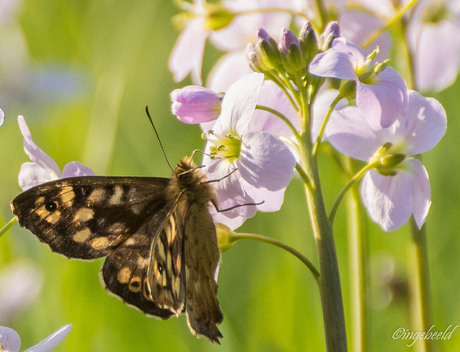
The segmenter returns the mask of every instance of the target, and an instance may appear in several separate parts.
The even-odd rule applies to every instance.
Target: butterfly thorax
[[[215,192],[213,187],[208,183],[205,175],[196,164],[187,157],[184,157],[177,165],[171,178],[167,191],[168,198],[172,201],[185,200],[186,202],[199,203],[201,204],[211,202],[215,203]]]

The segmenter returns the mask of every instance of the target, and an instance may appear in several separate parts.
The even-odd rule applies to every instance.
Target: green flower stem
[[[332,352],[340,352],[347,351],[347,339],[341,285],[334,239],[331,224],[328,219],[321,191],[317,160],[311,154],[312,149],[311,136],[308,130],[304,130],[301,135],[301,141],[300,156],[303,167],[311,183],[305,188],[310,217],[317,246],[320,269],[320,275],[319,282],[324,324],[327,351]]]
[[[366,232],[364,226],[363,210],[360,201],[358,188],[355,186],[350,189],[349,197],[347,197],[347,217],[349,241],[349,262],[350,270],[351,290],[350,294],[351,298],[351,313],[352,335],[352,350],[358,352],[370,351],[369,337],[370,333],[369,318],[369,311],[368,272],[369,264]]]
[[[337,197],[334,203],[329,216],[329,220],[332,224],[334,221],[335,216],[339,206],[344,196],[349,189],[357,182],[362,178],[365,173],[366,172],[371,169],[375,166],[373,163],[369,163],[371,164],[368,164],[355,174],[355,176],[346,184]]]
[[[324,28],[328,21],[328,14],[323,0],[314,0],[314,2],[316,9],[318,17],[320,19],[319,28],[320,26],[320,31],[324,30]]]
[[[5,233],[17,222],[17,218],[15,217],[14,216],[0,231],[0,237]]]
[[[235,12],[234,15],[245,15],[250,14],[271,13],[288,13],[294,16],[297,16],[305,19],[308,20],[308,18],[305,13],[295,11],[285,8],[262,8],[258,9],[250,10]]]
[[[231,242],[243,239],[247,239],[260,241],[274,245],[283,249],[287,251],[295,256],[303,262],[313,275],[316,281],[319,283],[319,279],[320,275],[318,271],[314,265],[305,256],[295,249],[283,243],[272,238],[257,234],[241,233],[231,233],[229,236],[230,243]]]
[[[256,109],[263,110],[271,113],[280,118],[290,129],[298,141],[300,139],[300,135],[298,133],[296,129],[289,119],[284,115],[278,111],[269,107],[261,105],[256,105]]]
[[[316,155],[318,151],[318,148],[321,142],[326,126],[332,112],[340,100],[343,98],[340,92],[331,104],[326,114],[322,124],[316,141],[313,148],[313,155]]]
[[[415,331],[427,332],[433,324],[431,300],[431,296],[428,255],[425,225],[420,230],[412,217],[411,222],[412,242],[410,248],[410,258],[411,266],[410,285],[412,298],[411,301],[411,310],[412,330]],[[418,351],[429,352],[433,351],[433,341],[429,339],[422,339],[418,344]]]

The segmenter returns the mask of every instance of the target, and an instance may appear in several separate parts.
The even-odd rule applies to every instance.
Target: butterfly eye
[[[49,202],[45,204],[45,209],[50,212],[52,212],[56,210],[57,209],[57,205],[56,202]]]
[[[157,267],[160,274],[161,276],[163,272],[163,268],[162,264],[159,263]]]

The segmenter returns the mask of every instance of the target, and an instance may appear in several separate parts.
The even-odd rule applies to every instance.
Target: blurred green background
[[[112,1],[89,1],[25,0],[12,18],[0,21],[0,106],[5,112],[5,123],[0,129],[0,160],[1,166],[0,219],[3,226],[12,216],[8,203],[21,191],[16,181],[20,165],[27,160],[15,116],[24,114],[36,143],[62,166],[77,159],[101,175],[169,176],[169,171],[144,113],[144,106],[148,104],[169,159],[173,162],[203,146],[199,127],[181,124],[170,113],[169,91],[188,83],[175,84],[167,68],[167,60],[177,35],[169,18],[178,11],[171,2],[155,0]],[[23,341],[22,350],[38,342],[64,324],[73,323],[73,331],[55,351],[325,351],[322,317],[318,290],[310,273],[297,259],[278,249],[262,243],[240,242],[222,256],[218,297],[225,318],[220,328],[224,336],[221,346],[214,345],[203,338],[198,340],[190,333],[184,316],[163,321],[147,317],[107,294],[101,285],[98,275],[103,259],[92,262],[72,261],[53,253],[30,233],[16,226],[0,239],[0,274],[11,263],[22,262],[30,263],[43,273],[43,287],[33,302],[3,323],[18,331]],[[456,84],[437,96],[448,112],[448,132],[440,145],[424,156],[424,162],[430,174],[433,204],[427,222],[435,331],[443,331],[450,325],[460,324],[460,242],[458,238],[460,188],[458,184],[460,165],[458,158],[460,124],[458,120],[460,85]],[[393,332],[400,327],[410,329],[409,298],[407,294],[409,226],[392,233],[385,233],[368,220],[371,261],[371,310],[372,351],[413,351],[404,341],[391,339]],[[240,232],[255,232],[278,239],[298,249],[317,264],[316,250],[308,219],[302,185],[295,178],[288,189],[282,210],[274,214],[260,214],[245,223]],[[335,226],[335,233],[347,319],[350,315],[348,248],[345,213],[341,207]],[[323,155],[321,162],[324,191],[329,208],[344,181],[335,165]],[[450,339],[436,345],[444,351],[460,351],[460,329]],[[217,54],[211,51],[211,63]],[[0,282],[0,290],[9,289]]]

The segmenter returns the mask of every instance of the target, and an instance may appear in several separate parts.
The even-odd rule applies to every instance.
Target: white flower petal
[[[382,144],[380,138],[369,124],[361,109],[354,106],[350,106],[333,112],[326,128],[326,137],[335,148],[341,152],[356,159],[367,161]]]
[[[20,188],[24,191],[31,188],[43,183],[51,181],[57,179],[54,175],[50,173],[48,168],[44,168],[40,165],[34,162],[27,162],[22,164],[18,177],[18,181]]]
[[[392,231],[397,229],[408,221],[412,212],[412,184],[405,174],[401,172],[392,177],[388,176],[383,176],[371,169],[363,178],[361,186],[361,195],[365,206],[372,220],[379,224],[385,231]]]
[[[204,30],[204,17],[198,15],[197,17],[189,21],[187,25],[178,38],[169,59],[168,65],[170,70],[174,75],[174,80],[177,82],[181,81],[191,72],[193,72],[193,82],[196,84],[201,85],[201,69],[204,49],[208,34]]]
[[[4,111],[3,113],[2,109],[0,109],[0,126],[3,124],[4,120]]]
[[[236,51],[228,53],[219,58],[219,59],[212,69],[208,76],[206,86],[216,92],[226,92],[232,84],[238,79],[253,72],[249,66],[244,50],[242,51]]]
[[[411,164],[412,180],[412,211],[414,219],[418,227],[421,228],[425,222],[427,216],[431,205],[431,192],[428,173],[422,163],[419,160],[413,159],[406,162]]]
[[[252,73],[241,78],[233,84],[226,93],[223,100],[221,116],[218,118],[214,127],[216,133],[225,135],[228,132],[236,132],[240,136],[247,131],[247,128],[251,120],[257,103],[259,92],[263,83],[264,75],[260,73]]]
[[[18,123],[22,134],[24,138],[23,140],[25,153],[29,156],[30,160],[38,164],[42,169],[46,170],[50,174],[49,179],[56,179],[60,177],[60,171],[58,166],[56,162],[44,152],[33,142],[31,134],[23,116],[19,115],[18,118]]]
[[[68,335],[72,328],[72,324],[67,324],[62,327],[36,345],[26,350],[25,352],[48,352],[54,348]]]
[[[35,265],[19,262],[13,262],[13,263],[5,267],[0,274],[0,302],[2,303],[0,306],[0,323],[10,321],[15,317],[15,315],[28,306],[36,297],[41,289],[43,280],[41,272]]]
[[[64,166],[62,174],[62,178],[71,177],[92,176],[96,175],[95,174],[89,167],[82,165],[80,162],[76,161],[72,161]]]
[[[264,187],[271,191],[277,191],[287,186],[292,178],[296,161],[294,157],[287,146],[273,135],[263,132],[249,132],[244,135],[242,141],[240,157],[237,162],[238,168],[242,178],[247,182],[257,188]]]
[[[21,345],[21,340],[19,334],[14,330],[10,328],[2,326],[0,326],[0,342],[3,346],[3,350],[11,352],[18,352]]]
[[[406,115],[400,117],[400,124],[396,134],[404,135],[408,142],[408,147],[407,154],[414,155],[425,152],[433,148],[439,142],[446,132],[447,123],[446,112],[440,103],[435,98],[426,98],[415,91],[409,91],[409,102]]]
[[[265,188],[257,188],[250,184],[242,180],[242,183],[245,190],[255,201],[257,203],[263,203],[257,205],[257,210],[264,212],[274,212],[279,211],[284,201],[284,196],[286,188],[276,191],[270,191]]]

